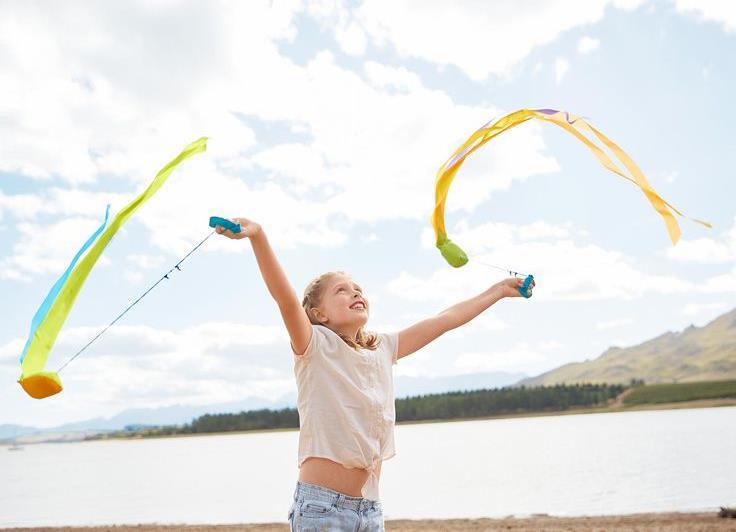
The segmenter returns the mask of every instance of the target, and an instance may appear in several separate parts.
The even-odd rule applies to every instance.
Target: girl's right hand
[[[225,236],[231,239],[238,239],[249,238],[254,236],[261,232],[262,228],[259,224],[245,218],[231,218],[232,222],[240,224],[242,230],[238,233],[233,233],[232,231],[225,229],[221,226],[217,225],[215,229],[216,232]]]
[[[524,278],[511,277],[497,283],[494,286],[498,287],[503,297],[521,297],[519,290],[522,286],[524,282]],[[535,287],[536,283],[532,281],[529,288],[529,293]]]

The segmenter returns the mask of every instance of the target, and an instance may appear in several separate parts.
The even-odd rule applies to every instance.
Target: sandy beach
[[[552,532],[573,531],[686,531],[690,532],[721,531],[736,531],[736,519],[719,517],[717,511],[694,513],[659,513],[616,516],[561,517],[535,516],[527,518],[423,520],[386,520],[385,525],[386,530],[401,532],[436,531],[459,531],[463,530],[476,531],[548,531]],[[287,532],[289,528],[288,523],[274,523],[230,525],[153,525],[86,527],[54,527],[5,529],[16,532],[25,531],[59,532],[158,532],[183,530],[189,532],[215,532],[236,531]]]

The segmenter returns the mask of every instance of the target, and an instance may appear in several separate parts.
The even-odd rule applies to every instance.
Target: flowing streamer
[[[585,120],[567,112],[550,109],[521,109],[486,124],[469,137],[438,170],[435,187],[435,206],[432,217],[432,224],[436,238],[436,245],[447,262],[454,267],[460,267],[468,262],[468,257],[462,249],[447,237],[444,218],[445,205],[450,186],[465,159],[484,144],[499,135],[533,118],[552,123],[566,130],[586,145],[604,167],[638,186],[654,208],[662,217],[673,245],[678,242],[681,232],[674,214],[688,218],[660,196],[651,186],[642,172],[633,160],[616,144]],[[588,137],[584,133],[596,138],[616,156],[630,174],[625,173],[605,152]],[[711,224],[705,221],[689,218],[691,220],[710,228]]]
[[[146,189],[119,212],[103,232],[96,232],[78,253],[70,265],[71,273],[67,271],[54,286],[34,318],[31,329],[31,333],[21,358],[22,374],[18,382],[30,396],[40,399],[59,393],[63,388],[57,372],[45,371],[46,361],[58,335],[87,277],[107,245],[120,228],[135,212],[144,203],[160,189],[174,169],[183,161],[193,155],[205,151],[207,138],[203,137],[183,148],[181,153],[162,168]],[[75,263],[99,233],[99,238],[75,267]]]
[[[52,304],[62,287],[66,282],[78,260],[93,243],[104,229],[107,223],[109,217],[110,205],[107,205],[104,220],[102,224],[89,238],[77,253],[64,273],[56,282],[51,289],[40,307],[32,319],[31,330],[19,362],[22,364],[28,350],[28,348],[40,324],[46,316]]]

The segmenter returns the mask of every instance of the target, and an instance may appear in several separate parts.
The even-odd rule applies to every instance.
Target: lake
[[[396,456],[383,464],[380,487],[385,518],[463,518],[519,516],[541,513],[563,516],[671,511],[715,510],[718,506],[736,505],[736,407],[709,408],[535,417],[400,425],[396,427]],[[286,521],[297,478],[298,431],[151,439],[27,445],[19,452],[0,447],[0,527],[22,526],[157,523],[205,524]]]

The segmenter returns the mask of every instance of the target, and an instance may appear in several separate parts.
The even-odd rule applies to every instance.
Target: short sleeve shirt
[[[312,337],[303,355],[294,354],[294,368],[298,391],[298,408],[300,423],[298,466],[308,457],[324,457],[350,468],[365,468],[372,472],[362,490],[363,498],[378,500],[378,484],[374,469],[379,461],[395,456],[394,439],[395,411],[392,366],[397,363],[398,333],[380,333],[376,350],[350,347],[337,333],[322,325],[312,325]]]

